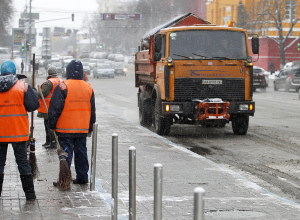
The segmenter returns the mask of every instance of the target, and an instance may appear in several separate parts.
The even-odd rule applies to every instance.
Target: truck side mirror
[[[154,50],[153,61],[159,61],[161,58],[161,54],[162,40],[162,36],[160,35],[155,35],[154,42]]]
[[[162,36],[160,35],[155,35],[154,42],[154,52],[161,52],[162,42]]]
[[[258,54],[259,52],[259,38],[257,37],[252,37],[252,50],[253,54]]]

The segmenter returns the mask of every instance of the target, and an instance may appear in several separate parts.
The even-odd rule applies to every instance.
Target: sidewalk
[[[159,136],[140,126],[133,124],[125,119],[113,114],[109,109],[101,105],[102,99],[97,97],[98,151],[97,149],[96,188],[93,192],[89,191],[89,185],[72,185],[68,191],[61,191],[53,186],[52,182],[58,179],[59,163],[55,149],[46,149],[41,146],[45,140],[45,134],[43,120],[35,117],[34,126],[34,136],[36,140],[36,152],[40,174],[34,183],[37,197],[36,201],[26,201],[22,188],[12,149],[9,148],[5,170],[4,183],[0,205],[0,219],[28,219],[32,220],[43,219],[111,219],[111,187],[112,133],[118,134],[119,159],[118,218],[124,220],[128,219],[129,193],[129,184],[128,151],[130,146],[136,147],[137,170],[137,184],[136,189],[137,203],[137,220],[153,219],[154,164],[159,163],[163,164],[163,220],[178,220],[193,219],[193,190],[199,186],[205,188],[205,219],[294,219],[299,218],[300,205],[286,199],[277,196],[260,187],[238,174],[230,170],[169,141],[163,137]],[[92,140],[88,137],[88,153],[90,161]],[[45,76],[38,76],[37,83],[38,85]],[[73,177],[75,173],[74,166],[71,166]]]

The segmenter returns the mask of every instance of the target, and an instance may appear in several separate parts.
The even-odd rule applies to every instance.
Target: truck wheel
[[[247,133],[249,122],[249,116],[247,115],[236,115],[232,117],[232,127],[234,134],[241,135],[245,135]]]
[[[167,118],[163,118],[162,113],[162,104],[161,100],[157,98],[155,101],[155,110],[154,117],[155,123],[154,121],[156,132],[157,134],[162,135],[167,135],[170,133],[171,125],[170,120]]]
[[[150,100],[144,100],[143,97],[142,93],[139,93],[139,121],[141,126],[151,126],[152,124],[152,112],[150,102]]]

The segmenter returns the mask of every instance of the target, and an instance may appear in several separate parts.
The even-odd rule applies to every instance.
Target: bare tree
[[[8,34],[8,30],[7,28],[10,23],[11,17],[12,19],[13,12],[12,1],[10,0],[0,0],[0,38],[0,43],[3,44],[3,39],[5,39]]]
[[[265,26],[265,21],[263,25],[262,24],[262,20],[267,20],[268,27],[276,27],[279,37],[277,38],[270,36],[267,37],[277,43],[280,51],[280,57],[281,61],[280,64],[282,67],[285,63],[285,51],[293,45],[300,37],[300,35],[295,38],[292,42],[286,45],[288,39],[292,34],[293,29],[296,23],[299,21],[300,17],[295,17],[296,13],[294,12],[300,8],[295,3],[298,1],[277,0],[271,1],[273,0],[263,0],[265,1],[260,1],[256,8],[257,13],[256,20],[256,24],[261,24],[261,26]],[[283,28],[287,20],[291,21],[290,22],[290,26],[285,36]]]
[[[242,28],[249,29],[249,24],[248,22],[250,18],[246,10],[246,8],[244,4],[240,1],[238,6],[237,9],[237,26]]]

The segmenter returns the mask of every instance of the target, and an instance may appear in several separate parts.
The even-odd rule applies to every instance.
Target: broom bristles
[[[64,156],[61,156],[60,159],[60,163],[59,180],[59,186],[64,190],[68,190],[66,189],[70,188],[72,181],[73,181],[72,178],[71,172],[68,165],[66,160]]]
[[[37,178],[39,174],[39,170],[37,165],[37,161],[35,153],[35,141],[33,138],[33,142],[30,142],[30,149],[29,160],[29,164],[32,170],[32,172],[33,178]]]

